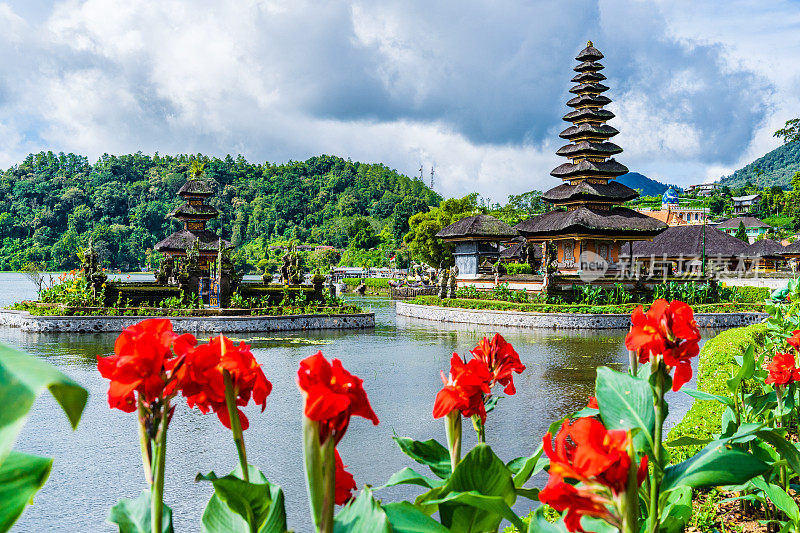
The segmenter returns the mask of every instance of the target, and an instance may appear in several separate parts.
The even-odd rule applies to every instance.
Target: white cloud
[[[776,2],[765,16],[761,4],[738,4],[721,14],[708,7],[616,0],[597,4],[581,1],[467,5],[453,1],[314,2],[178,0],[154,2],[111,0],[58,0],[44,15],[1,3],[0,74],[0,165],[16,164],[29,150],[80,151],[92,159],[105,152],[204,152],[216,155],[241,153],[254,161],[301,159],[324,152],[365,161],[380,161],[409,175],[435,164],[438,191],[459,196],[475,190],[496,200],[534,188],[545,189],[558,183],[548,172],[560,162],[553,152],[562,144],[558,137],[575,54],[589,37],[604,51],[619,135],[615,140],[626,150],[618,159],[630,168],[664,181],[686,184],[728,169],[777,145],[769,135],[799,107],[794,92],[800,72],[794,61],[800,26],[794,5]]]

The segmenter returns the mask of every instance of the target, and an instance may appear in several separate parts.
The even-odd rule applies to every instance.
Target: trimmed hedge
[[[381,288],[390,289],[389,279],[385,278],[363,278],[364,283],[367,288]],[[349,287],[356,287],[360,285],[362,281],[362,278],[343,278],[342,282]]]
[[[536,303],[519,303],[496,300],[464,299],[441,299],[437,296],[417,296],[409,303],[424,305],[472,309],[503,310],[546,313],[612,314],[630,314],[640,304],[634,303],[615,305],[556,304]],[[723,304],[701,304],[692,306],[696,313],[760,311],[758,304],[747,304],[725,303]],[[649,304],[643,307],[648,308]]]
[[[769,287],[760,287],[742,286],[740,287],[736,287],[736,301],[743,303],[763,303],[770,295],[772,291]]]
[[[707,393],[725,396],[730,395],[725,382],[730,378],[735,362],[734,357],[743,354],[749,345],[764,343],[767,329],[766,324],[754,324],[754,325],[726,330],[706,342],[700,352],[699,356],[697,376],[697,389]],[[719,433],[721,426],[721,417],[725,406],[715,401],[696,399],[682,420],[672,428],[667,437],[667,442],[686,436],[702,439],[711,438],[713,434]],[[684,460],[698,452],[702,447],[698,445],[674,448],[670,448],[672,462],[676,463]]]

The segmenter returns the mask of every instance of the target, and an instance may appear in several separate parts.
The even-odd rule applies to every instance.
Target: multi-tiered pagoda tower
[[[555,205],[554,210],[519,223],[515,228],[531,243],[553,242],[556,246],[556,257],[559,270],[563,272],[575,272],[581,269],[580,260],[582,252],[590,251],[599,255],[613,267],[618,263],[621,246],[626,242],[649,240],[666,229],[667,225],[653,218],[621,206],[624,202],[639,197],[638,192],[614,180],[629,170],[610,156],[623,152],[621,148],[608,140],[619,132],[607,123],[615,114],[602,108],[612,101],[602,94],[610,88],[600,83],[607,78],[599,72],[605,67],[597,62],[605,56],[590,41],[575,59],[581,63],[573,69],[578,73],[571,80],[577,84],[568,91],[576,95],[566,103],[574,110],[566,114],[562,119],[573,124],[559,135],[570,142],[555,153],[571,160],[553,169],[551,174],[565,182],[543,194],[543,199]]]
[[[207,277],[210,263],[216,260],[220,247],[227,248],[230,244],[205,227],[209,220],[218,217],[219,213],[217,209],[206,203],[207,199],[214,194],[209,182],[201,179],[191,178],[181,188],[177,194],[185,201],[169,213],[168,217],[173,217],[183,222],[183,228],[170,235],[155,245],[155,249],[166,256],[176,260],[176,264],[186,257],[189,250],[196,246],[198,254],[198,265]]]

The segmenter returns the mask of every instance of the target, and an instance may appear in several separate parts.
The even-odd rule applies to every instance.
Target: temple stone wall
[[[253,316],[216,317],[157,317],[171,319],[175,332],[184,333],[229,333],[332,329],[360,329],[375,327],[375,313],[356,313],[358,314],[324,315]],[[149,317],[105,316],[34,316],[25,311],[0,310],[0,326],[18,328],[27,332],[78,332],[82,333],[103,332],[118,332]]]
[[[501,326],[555,329],[628,329],[630,325],[630,314],[588,314],[566,313],[535,313],[527,312],[449,308],[414,304],[398,301],[396,305],[396,311],[398,315],[441,322],[446,322]],[[695,319],[699,327],[725,328],[736,327],[762,322],[768,315],[764,313],[696,313]]]

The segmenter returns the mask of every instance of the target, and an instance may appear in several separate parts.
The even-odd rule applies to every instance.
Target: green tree
[[[796,119],[791,119],[786,122],[784,128],[777,130],[774,134],[775,137],[782,138],[784,143],[787,144],[793,142],[800,142],[800,118],[794,118]]]
[[[409,219],[410,230],[403,239],[406,243],[413,258],[424,262],[432,266],[436,266],[443,261],[447,264],[452,264],[452,245],[444,243],[435,235],[442,229],[452,223],[478,212],[477,199],[477,192],[458,199],[447,199],[440,203],[439,207],[433,208],[428,212],[416,214]]]
[[[740,221],[739,226],[734,236],[739,239],[745,242],[749,242],[749,240],[747,234],[746,229],[742,221]]]

